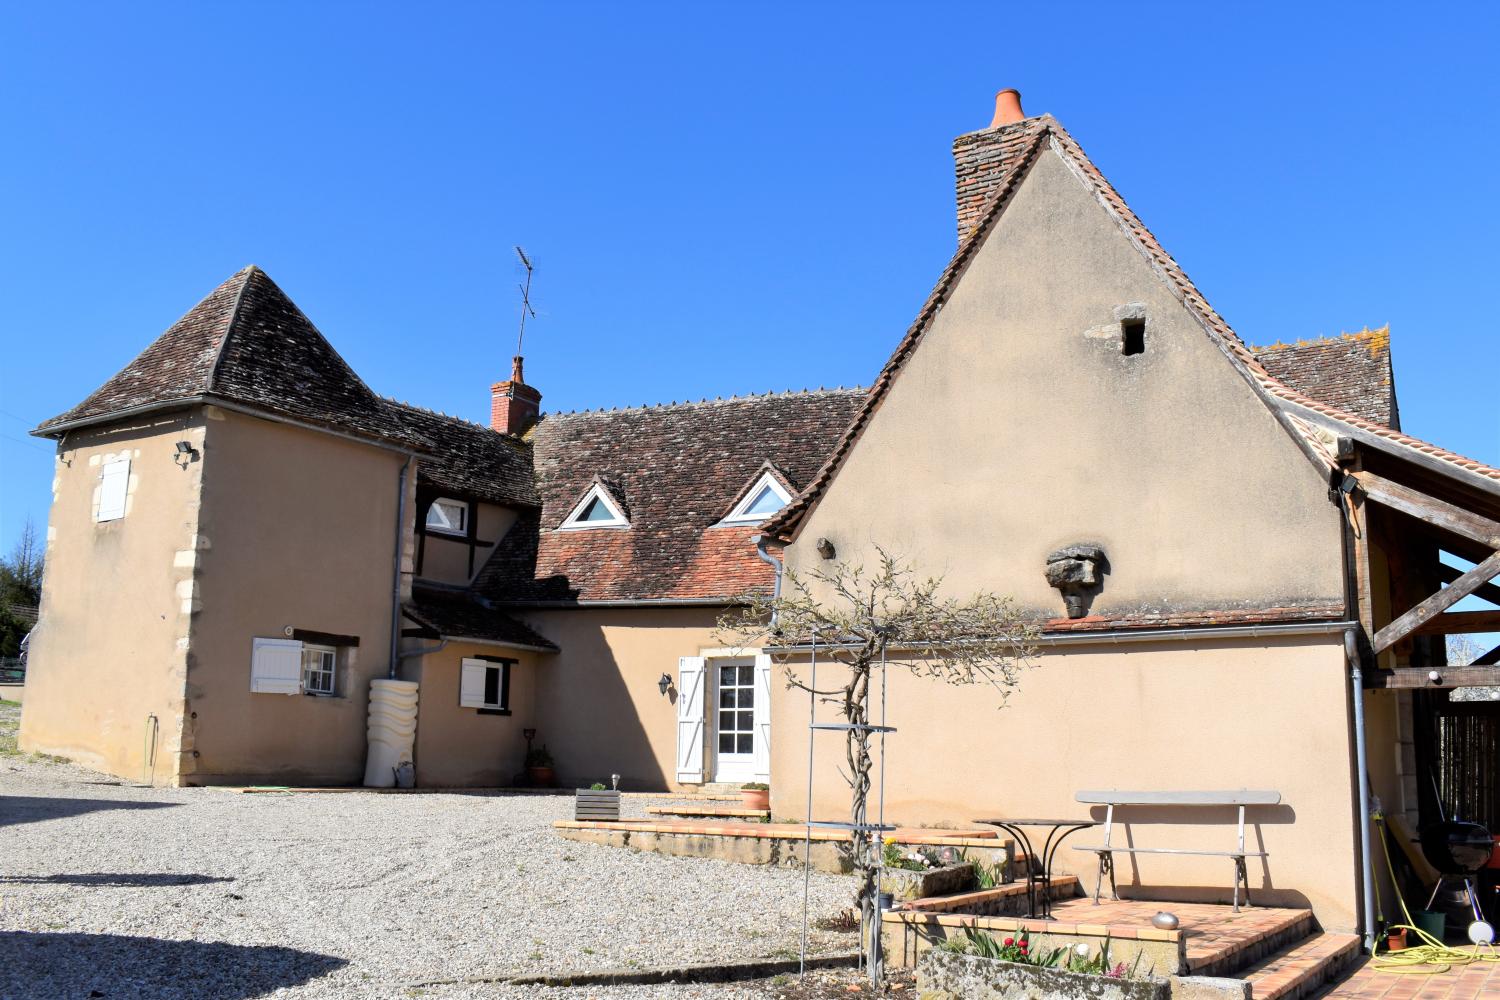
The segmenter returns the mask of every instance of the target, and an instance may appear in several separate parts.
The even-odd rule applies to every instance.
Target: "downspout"
[[[1345,653],[1350,665],[1350,680],[1353,703],[1360,826],[1360,845],[1363,900],[1364,947],[1367,953],[1373,953],[1375,942],[1375,920],[1373,894],[1373,864],[1370,841],[1370,829],[1371,819],[1364,712],[1362,671],[1356,630],[1351,628],[1344,633]]]
[[[398,484],[398,506],[395,530],[395,550],[393,562],[393,582],[391,612],[392,614],[388,679],[397,680],[399,660],[401,586],[406,511],[407,481],[411,460],[407,457],[400,470]]]
[[[766,550],[772,539],[764,534],[757,534],[751,537],[755,544],[757,554],[760,559],[774,568],[773,599],[780,599],[784,566],[782,562]],[[777,612],[773,606],[770,628],[774,634],[777,626]]]

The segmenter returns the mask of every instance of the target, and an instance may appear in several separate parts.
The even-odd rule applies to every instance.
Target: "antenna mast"
[[[514,248],[526,272],[525,285],[517,285],[521,293],[521,310],[516,355],[521,357],[525,323],[528,315],[535,319],[536,314],[529,300],[529,291],[534,269],[532,263],[527,256],[522,247],[518,245]]]

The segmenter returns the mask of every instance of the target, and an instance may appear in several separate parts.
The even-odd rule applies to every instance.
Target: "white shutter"
[[[758,653],[755,658],[753,715],[754,731],[754,781],[770,783],[771,688],[772,668],[771,656]]]
[[[703,755],[705,696],[704,691],[705,659],[701,657],[679,657],[677,717],[677,762],[676,775],[679,782],[701,783],[703,779]]]
[[[484,696],[485,692],[486,672],[490,665],[486,660],[464,658],[461,662],[460,693],[460,707],[481,708],[485,706]]]
[[[295,640],[268,638],[254,638],[252,653],[251,692],[259,693],[286,694],[295,695],[301,693],[302,665],[302,642]]]
[[[101,522],[124,518],[129,476],[130,458],[121,458],[105,463],[101,472],[98,510],[96,520]]]

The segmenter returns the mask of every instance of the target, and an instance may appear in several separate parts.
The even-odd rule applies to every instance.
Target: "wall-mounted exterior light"
[[[666,696],[672,684],[672,679],[670,674],[664,672],[659,679],[658,684],[659,690],[662,696]]]

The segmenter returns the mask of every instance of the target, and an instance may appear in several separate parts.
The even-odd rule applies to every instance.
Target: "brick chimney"
[[[959,136],[952,145],[955,162],[958,227],[958,238],[961,245],[977,223],[990,193],[1003,179],[1016,151],[1014,141],[1024,135],[1023,130],[1014,127],[1025,120],[1019,90],[1007,89],[997,93],[994,117],[988,129]]]
[[[516,435],[522,434],[537,422],[542,395],[538,390],[526,384],[523,379],[523,359],[520,355],[513,357],[513,369],[509,380],[495,383],[492,387],[491,427],[496,431]]]

